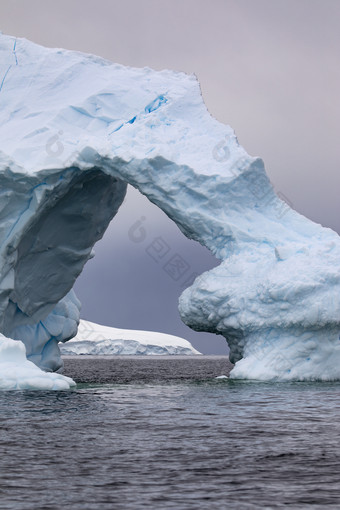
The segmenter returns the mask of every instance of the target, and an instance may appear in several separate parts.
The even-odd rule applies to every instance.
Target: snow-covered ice
[[[27,389],[50,390],[64,390],[69,389],[75,386],[75,382],[70,378],[56,373],[46,372],[37,367],[33,362],[26,359],[26,350],[24,344],[20,341],[9,339],[0,334],[0,390],[22,390]]]
[[[236,362],[231,377],[281,380],[290,379],[340,379],[339,333],[340,329],[340,243],[338,234],[303,217],[277,197],[267,176],[261,159],[249,156],[239,144],[232,129],[214,119],[205,108],[196,77],[177,72],[127,68],[90,55],[59,49],[47,49],[22,39],[0,35],[0,331],[8,337],[24,341],[29,358],[44,369],[55,370],[62,366],[58,345],[75,335],[79,316],[79,303],[72,291],[73,284],[92,253],[92,249],[123,202],[127,183],[137,188],[168,215],[187,237],[199,241],[222,261],[219,266],[199,276],[180,298],[179,309],[183,321],[194,329],[222,334],[229,341],[231,361]]]
[[[60,345],[61,354],[66,355],[194,355],[201,354],[186,340],[179,337],[167,334],[155,332],[132,330],[127,330],[104,326],[85,320],[80,320],[78,331],[77,335],[71,340],[66,343]]]

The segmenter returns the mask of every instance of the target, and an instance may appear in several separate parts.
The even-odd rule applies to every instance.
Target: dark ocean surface
[[[0,392],[0,509],[56,509],[179,510],[303,508],[309,509],[340,508],[340,383],[263,383],[214,379],[220,375],[229,373],[230,365],[226,357],[199,356],[195,357],[107,357],[65,358],[65,374],[73,377],[78,383],[77,389],[65,392],[19,391]]]

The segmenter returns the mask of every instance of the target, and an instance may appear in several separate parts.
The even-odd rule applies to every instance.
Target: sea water
[[[170,357],[99,358],[79,357],[65,359],[65,374],[73,377],[79,383],[76,390],[61,392],[20,391],[0,393],[0,509],[51,509],[115,509],[119,510],[146,509],[208,510],[212,509],[293,508],[319,509],[340,507],[340,383],[262,383],[216,379],[220,375],[229,373],[230,365],[226,357],[197,356],[184,358]]]

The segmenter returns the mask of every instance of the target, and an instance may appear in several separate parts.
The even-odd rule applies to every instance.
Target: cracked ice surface
[[[0,232],[0,332],[25,343],[28,358],[46,370],[57,370],[61,365],[58,343],[74,336],[79,318],[79,303],[72,291],[73,284],[91,254],[92,246],[102,235],[123,201],[127,182],[135,186],[170,217],[187,237],[199,241],[222,261],[219,266],[199,276],[180,298],[179,309],[184,322],[195,329],[224,335],[231,349],[230,359],[236,363],[231,376],[262,379],[337,379],[340,375],[339,332],[340,326],[339,278],[340,244],[338,234],[299,215],[277,197],[266,175],[262,160],[248,155],[238,142],[232,129],[212,118],[204,105],[196,77],[177,72],[127,68],[93,56],[65,50],[44,48],[22,39],[0,35],[0,173],[1,185]]]

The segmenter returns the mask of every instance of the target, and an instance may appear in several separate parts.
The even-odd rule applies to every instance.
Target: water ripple
[[[29,391],[0,393],[0,487],[1,509],[30,510],[70,508],[75,510],[114,509],[120,510],[159,509],[191,510],[272,508],[319,509],[340,507],[340,490],[338,480],[340,464],[339,434],[340,400],[340,383],[254,383],[213,379],[226,371],[226,359],[200,357],[199,361],[129,360],[122,364],[117,360],[74,361],[66,364],[67,373],[81,381],[77,389],[69,392],[37,392]]]

